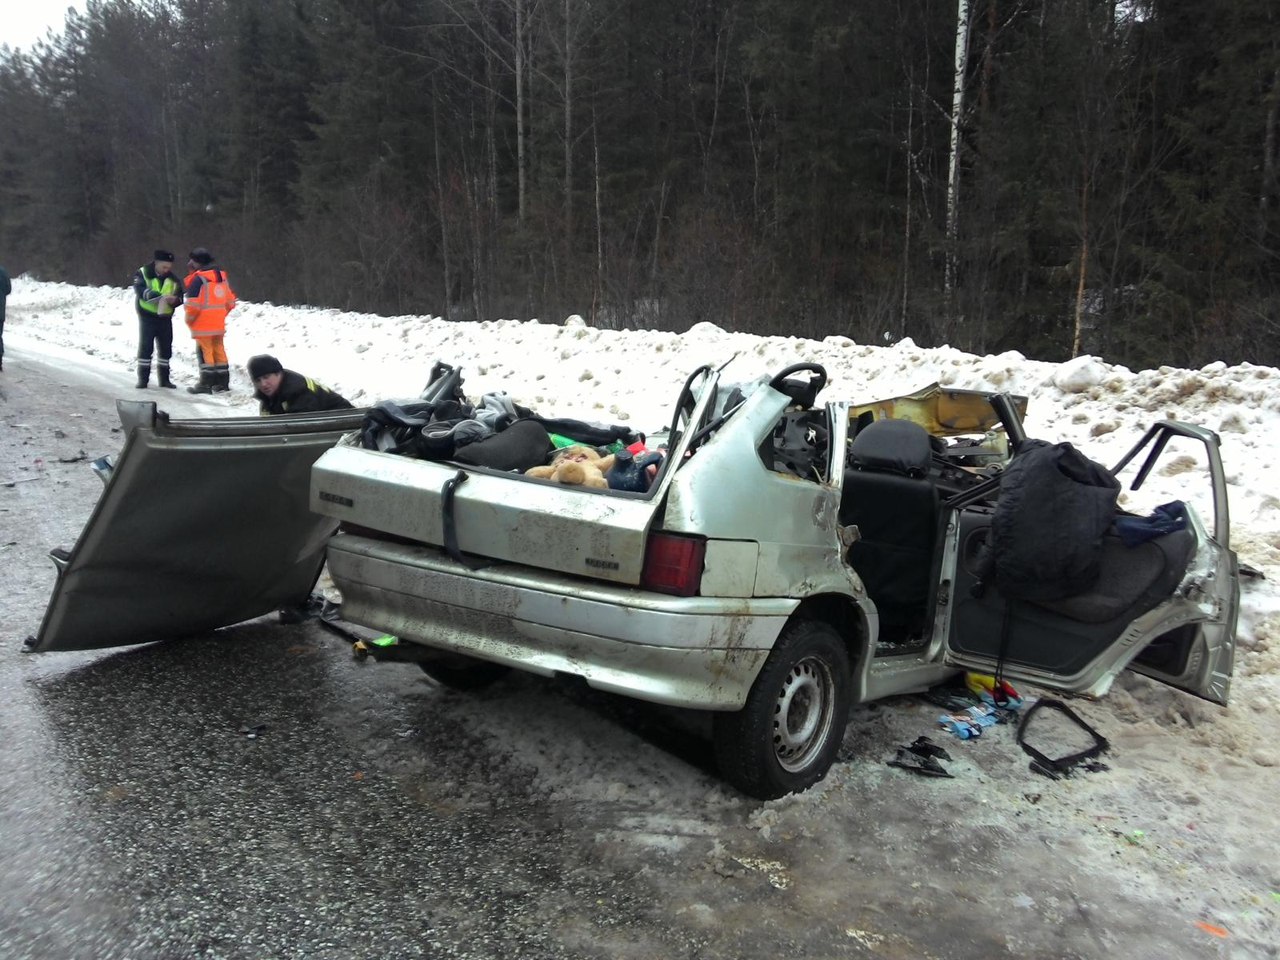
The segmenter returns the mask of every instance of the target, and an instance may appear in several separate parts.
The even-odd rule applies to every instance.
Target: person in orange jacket
[[[226,273],[215,265],[213,255],[205,248],[199,247],[189,253],[188,268],[190,272],[184,279],[185,300],[184,305],[186,323],[196,343],[200,378],[198,384],[187,388],[190,393],[203,394],[224,392],[229,389],[230,370],[224,344],[227,314],[235,307],[237,300]]]

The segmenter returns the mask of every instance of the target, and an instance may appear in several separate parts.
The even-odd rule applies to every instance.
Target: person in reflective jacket
[[[227,314],[236,306],[237,300],[225,272],[215,265],[212,253],[204,248],[197,248],[189,254],[188,267],[191,272],[184,279],[185,295],[184,308],[186,323],[196,343],[200,377],[198,384],[188,388],[188,392],[202,394],[224,392],[229,389],[229,366],[224,344]]]
[[[317,381],[291,370],[284,369],[276,357],[264,354],[251,357],[247,365],[247,370],[255,388],[255,396],[260,402],[260,414],[264,416],[352,408],[352,404],[340,395]]]
[[[3,370],[3,330],[5,318],[6,304],[7,298],[11,292],[11,283],[10,278],[2,266],[0,266],[0,370]]]
[[[170,361],[173,335],[172,318],[175,307],[181,303],[184,291],[182,282],[172,271],[174,255],[167,250],[157,249],[153,255],[153,261],[138,268],[134,275],[132,283],[135,296],[135,306],[139,321],[139,345],[137,357],[137,389],[148,387],[154,353],[159,353],[156,362],[159,387],[175,388],[170,381]]]

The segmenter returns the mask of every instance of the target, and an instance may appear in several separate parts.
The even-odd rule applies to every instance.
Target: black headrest
[[[912,477],[924,477],[930,466],[932,450],[929,435],[925,429],[916,423],[905,420],[882,419],[865,426],[855,435],[850,448],[849,465],[857,469],[892,472]]]

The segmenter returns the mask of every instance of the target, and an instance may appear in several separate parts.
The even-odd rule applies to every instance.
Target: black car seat
[[[880,614],[882,636],[889,642],[900,642],[923,630],[926,607],[931,592],[940,497],[928,474],[932,449],[928,433],[913,421],[884,419],[875,421],[860,429],[851,444],[844,475],[839,521],[842,525],[857,524],[861,537],[851,546],[847,560],[859,574]]]

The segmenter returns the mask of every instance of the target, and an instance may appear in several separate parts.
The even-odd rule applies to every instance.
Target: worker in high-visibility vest
[[[188,392],[200,394],[224,392],[229,389],[230,370],[224,344],[227,314],[235,307],[237,300],[225,272],[215,265],[213,255],[206,248],[197,248],[189,254],[188,266],[190,273],[184,278],[185,296],[184,306],[186,322],[196,343],[200,378],[198,384],[187,388]]]
[[[246,369],[255,388],[254,397],[260,401],[260,414],[265,416],[352,408],[352,404],[335,391],[310,377],[283,368],[281,362],[272,355],[263,354],[250,357]]]
[[[1,265],[0,268],[0,370],[3,370],[3,333],[6,311],[6,301],[12,290],[10,277]]]
[[[175,307],[183,301],[183,283],[172,271],[174,256],[168,250],[156,249],[151,263],[138,268],[133,279],[135,306],[139,321],[139,345],[137,357],[137,388],[147,388],[150,377],[153,355],[157,354],[156,363],[159,387],[168,388],[176,387],[170,380],[170,362],[173,336],[172,317]]]

